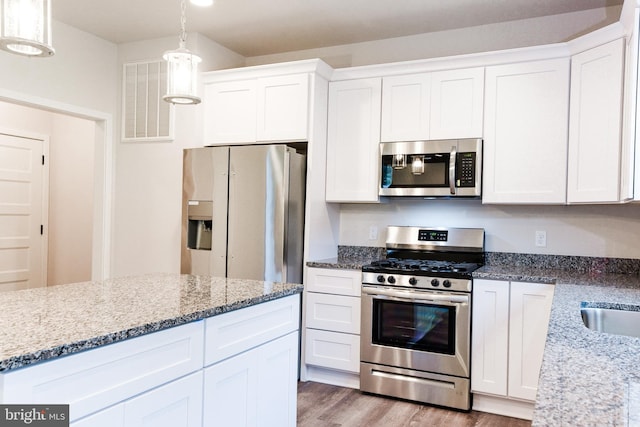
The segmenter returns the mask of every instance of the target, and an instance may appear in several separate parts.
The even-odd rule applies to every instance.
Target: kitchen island
[[[640,278],[634,264],[628,275],[596,270],[584,271],[519,266],[515,264],[498,266],[487,265],[473,274],[475,278],[547,283],[555,283],[555,288],[532,425],[537,426],[627,426],[640,425],[640,338],[596,332],[585,327],[579,311],[583,302],[614,308],[618,304],[625,304],[640,310]]]
[[[192,426],[209,425],[213,419],[223,424],[239,418],[273,420],[279,425],[295,425],[295,396],[297,372],[300,295],[303,285],[175,274],[148,275],[0,293],[0,304],[3,310],[0,320],[0,404],[70,404],[71,426],[136,425],[156,416],[155,426]]]

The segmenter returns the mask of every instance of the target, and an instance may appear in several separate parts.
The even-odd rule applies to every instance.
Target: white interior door
[[[0,290],[22,289],[46,285],[46,241],[41,229],[45,225],[48,193],[44,184],[45,170],[43,163],[45,144],[44,140],[0,133]]]

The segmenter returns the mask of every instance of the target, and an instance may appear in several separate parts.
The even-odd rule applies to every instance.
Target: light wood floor
[[[358,390],[311,382],[298,382],[298,399],[297,426],[302,427],[410,427],[472,427],[530,427],[532,423],[528,421],[473,411],[468,413],[438,408],[426,405],[365,394]]]

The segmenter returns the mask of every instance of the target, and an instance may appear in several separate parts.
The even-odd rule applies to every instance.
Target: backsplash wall
[[[386,203],[376,204],[345,204],[341,206],[340,223],[340,245],[355,246],[384,246],[386,237],[385,230],[387,225],[474,227],[485,228],[485,250],[491,252],[505,252],[625,258],[640,258],[640,204],[608,205],[584,205],[558,206],[484,205],[478,200],[422,200],[392,199]],[[546,231],[546,247],[535,246],[536,231]]]

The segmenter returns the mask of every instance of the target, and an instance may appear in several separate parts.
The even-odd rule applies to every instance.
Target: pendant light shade
[[[176,50],[164,52],[163,58],[167,61],[167,92],[163,97],[164,100],[175,104],[197,104],[202,100],[197,96],[198,72],[198,65],[201,61],[200,57],[181,46]]]
[[[186,9],[186,4],[185,0],[181,0],[181,31],[178,49],[165,52],[163,57],[167,62],[167,92],[163,97],[164,100],[175,104],[197,104],[201,102],[201,98],[197,96],[198,83],[198,64],[201,62],[201,58],[186,49],[186,19],[185,15]]]
[[[7,51],[21,55],[47,57],[56,53],[51,45],[51,11],[50,0],[0,0],[0,48]]]

